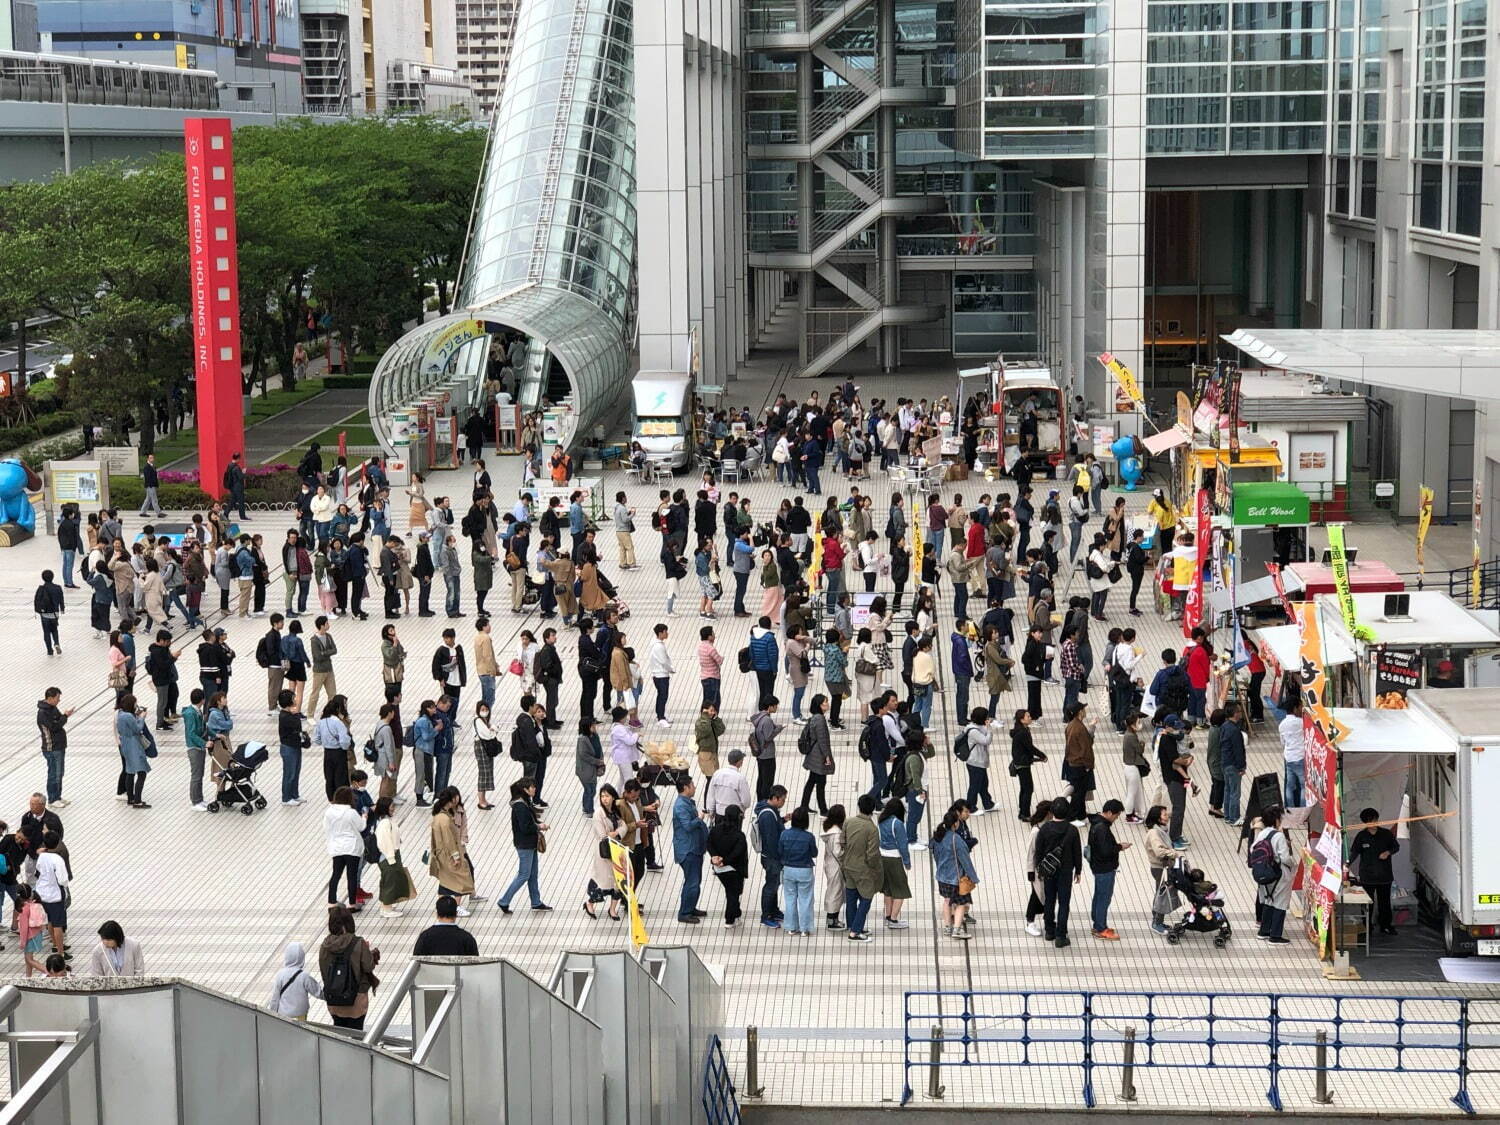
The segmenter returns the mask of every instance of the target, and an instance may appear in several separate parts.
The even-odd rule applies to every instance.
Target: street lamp
[[[61,65],[55,64],[37,64],[29,66],[22,66],[7,72],[11,74],[32,73],[58,77],[62,113],[62,128],[64,171],[65,176],[71,176],[71,146],[70,109],[67,76]]]
[[[277,97],[277,88],[274,82],[232,82],[220,81],[215,83],[216,89],[221,90],[232,88],[261,88],[270,90],[273,121],[273,126],[278,125],[279,119]]]

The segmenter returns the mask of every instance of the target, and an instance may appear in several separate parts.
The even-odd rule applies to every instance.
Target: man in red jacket
[[[838,536],[829,535],[824,537],[822,543],[822,564],[828,613],[833,614],[837,606],[839,596],[844,592],[844,575],[843,568],[846,552]]]

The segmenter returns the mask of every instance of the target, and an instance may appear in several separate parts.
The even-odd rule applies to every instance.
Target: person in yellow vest
[[[1191,532],[1184,532],[1179,538],[1177,546],[1167,555],[1172,569],[1172,593],[1171,597],[1173,608],[1170,620],[1179,620],[1182,616],[1185,600],[1193,583],[1198,560],[1198,551]]]
[[[1157,548],[1159,556],[1165,556],[1169,551],[1173,542],[1177,518],[1176,513],[1171,503],[1167,501],[1161,488],[1156,488],[1147,508],[1147,516],[1157,524]]]

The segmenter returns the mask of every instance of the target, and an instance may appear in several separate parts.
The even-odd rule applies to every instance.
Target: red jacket
[[[845,558],[845,551],[838,537],[828,536],[823,539],[822,565],[825,572],[841,569]]]
[[[966,541],[965,556],[970,559],[981,557],[986,554],[986,528],[978,522],[971,522],[966,533]]]
[[[1196,690],[1205,690],[1208,684],[1211,670],[1211,656],[1206,646],[1202,644],[1195,644],[1189,650],[1186,662],[1186,671],[1191,687]]]

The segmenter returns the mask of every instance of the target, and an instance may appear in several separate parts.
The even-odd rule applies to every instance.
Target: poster
[[[1425,562],[1424,555],[1425,541],[1431,524],[1434,496],[1434,490],[1422,484],[1419,489],[1419,507],[1416,537],[1416,558],[1419,570],[1419,576],[1425,577]]]
[[[1193,410],[1192,403],[1186,392],[1178,391],[1176,397],[1176,424],[1183,432],[1191,434],[1192,428]]]
[[[625,897],[630,915],[632,944],[639,949],[648,944],[649,938],[641,917],[637,892],[628,856],[628,849],[616,839],[606,838],[609,846],[611,865],[617,891]]]
[[[1477,607],[1482,603],[1481,543],[1482,482],[1476,479],[1473,486],[1472,519],[1472,569],[1470,599],[1470,606]]]
[[[1351,636],[1358,636],[1358,626],[1349,578],[1349,572],[1343,527],[1339,525],[1329,525],[1327,532],[1330,551],[1331,570],[1340,607],[1341,616],[1344,626]]]
[[[1226,377],[1228,445],[1231,463],[1238,461],[1240,454],[1240,443],[1239,424],[1241,389],[1241,375],[1238,367],[1230,367]]]
[[[421,367],[423,375],[440,375],[445,372],[457,351],[466,344],[485,335],[484,325],[477,320],[463,319],[449,325],[428,342],[425,349]]]
[[[1407,705],[1406,698],[1408,692],[1418,687],[1420,682],[1421,654],[1415,650],[1399,650],[1382,647],[1376,650],[1374,666],[1374,706],[1378,709],[1405,709]]]

